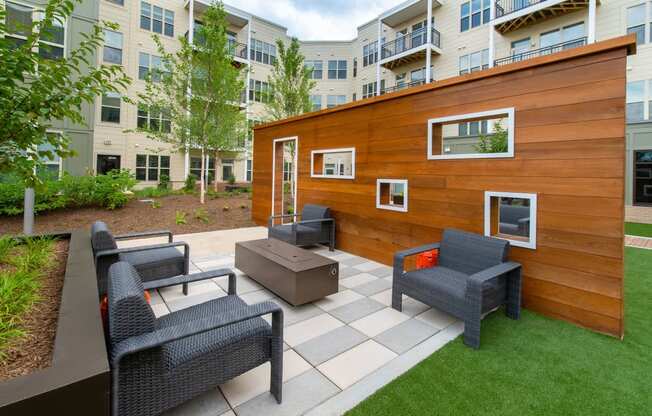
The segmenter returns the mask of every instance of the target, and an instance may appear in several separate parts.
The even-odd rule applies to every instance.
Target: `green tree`
[[[164,114],[172,126],[158,125],[141,126],[140,130],[145,132],[150,138],[171,144],[180,152],[199,150],[202,156],[200,179],[200,201],[203,205],[205,199],[206,155],[226,151],[235,151],[246,134],[246,120],[244,112],[240,108],[241,95],[244,89],[243,71],[234,66],[232,50],[227,39],[227,22],[222,3],[216,3],[207,9],[203,16],[203,24],[199,26],[192,44],[186,38],[180,38],[181,46],[177,52],[168,53],[157,35],[153,36],[163,60],[163,74],[150,74],[146,82],[145,92],[137,95],[140,105],[157,114]]]
[[[474,145],[475,151],[479,153],[503,153],[508,151],[508,131],[503,128],[501,122],[496,122],[494,125],[494,132],[487,135],[481,134],[478,143]]]
[[[127,87],[131,80],[125,75],[120,66],[95,65],[95,52],[103,46],[103,29],[117,29],[117,25],[105,22],[94,26],[89,33],[82,33],[83,40],[64,56],[57,57],[50,54],[47,45],[41,42],[51,40],[58,34],[80,0],[49,0],[42,10],[41,18],[27,25],[18,23],[15,19],[6,20],[7,10],[0,4],[0,173],[14,173],[29,187],[40,185],[40,180],[36,172],[44,159],[51,159],[56,155],[63,158],[73,155],[69,138],[65,135],[45,134],[55,121],[69,120],[77,124],[85,124],[81,106],[93,103],[96,97],[109,92],[119,92]],[[19,41],[6,35],[17,34],[27,37],[25,41]]]

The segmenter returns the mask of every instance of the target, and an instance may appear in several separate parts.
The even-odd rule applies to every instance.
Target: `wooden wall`
[[[264,226],[271,211],[272,139],[298,135],[298,211],[306,202],[331,206],[337,221],[337,248],[390,265],[394,251],[439,240],[443,229],[449,226],[483,234],[484,191],[537,193],[538,199],[537,250],[512,247],[511,257],[524,265],[524,307],[622,338],[623,332],[623,255],[626,56],[635,50],[631,37],[622,37],[548,56],[446,80],[437,83],[257,127],[255,131],[253,184],[253,219]],[[500,159],[427,160],[427,119],[494,109],[515,107],[515,157]],[[356,178],[352,180],[310,178],[310,152],[314,149],[356,147]],[[375,209],[376,178],[409,179],[409,213]]]

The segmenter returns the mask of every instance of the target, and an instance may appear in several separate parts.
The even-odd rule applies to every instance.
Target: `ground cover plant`
[[[625,222],[625,234],[630,235],[648,237],[652,238],[652,224],[635,223],[631,222]]]

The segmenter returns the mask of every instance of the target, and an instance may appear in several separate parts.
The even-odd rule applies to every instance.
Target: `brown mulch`
[[[153,208],[151,204],[137,200],[130,201],[125,207],[113,211],[97,208],[64,209],[40,214],[35,218],[35,233],[47,233],[61,231],[68,231],[79,228],[90,229],[91,224],[97,220],[105,221],[114,234],[169,229],[175,234],[183,234],[254,226],[251,217],[251,201],[248,193],[239,195],[212,199],[206,197],[206,203],[202,206],[197,195],[173,195],[155,199],[161,203],[161,208]],[[22,215],[13,217],[0,217],[0,234],[18,234],[22,232],[23,220]],[[207,224],[194,217],[195,210],[204,207],[209,216]],[[177,225],[175,221],[177,211],[185,211],[187,224]]]
[[[25,315],[21,324],[21,328],[28,335],[19,339],[6,351],[5,364],[0,365],[0,381],[9,379],[28,374],[39,369],[49,367],[51,363],[59,312],[60,303],[66,265],[68,249],[68,240],[56,241],[54,246],[55,262],[49,273],[41,278],[38,294],[39,299]]]

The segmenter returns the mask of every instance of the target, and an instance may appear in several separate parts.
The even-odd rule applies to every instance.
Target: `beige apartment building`
[[[560,51],[628,33],[637,33],[639,52],[628,60],[628,135],[627,144],[627,204],[652,204],[652,92],[652,0],[407,0],[358,27],[356,38],[349,41],[301,41],[301,47],[308,67],[312,67],[316,86],[312,93],[313,109],[317,110],[418,85]],[[120,33],[107,34],[107,46],[99,58],[106,63],[122,64],[135,81],[129,96],[144,88],[143,78],[147,70],[160,64],[151,35],[158,32],[169,50],[178,47],[178,35],[194,36],[189,28],[198,25],[211,0],[150,0],[146,1],[100,0],[99,19],[120,23]],[[96,108],[93,150],[96,171],[100,172],[117,167],[133,169],[143,186],[155,184],[163,173],[178,187],[189,173],[197,173],[202,156],[195,152],[176,151],[168,145],[149,140],[141,134],[123,132],[142,123],[155,123],[165,129],[166,121],[116,97],[102,97]],[[276,54],[275,40],[289,41],[287,28],[231,6],[225,6],[234,53],[234,64],[247,66],[246,89],[241,106],[251,122],[266,120],[266,115],[261,92],[265,90]],[[251,145],[247,140],[240,151],[207,156],[211,179],[225,182],[231,174],[239,181],[251,181]],[[471,135],[481,133],[486,126],[478,125],[459,133]]]

